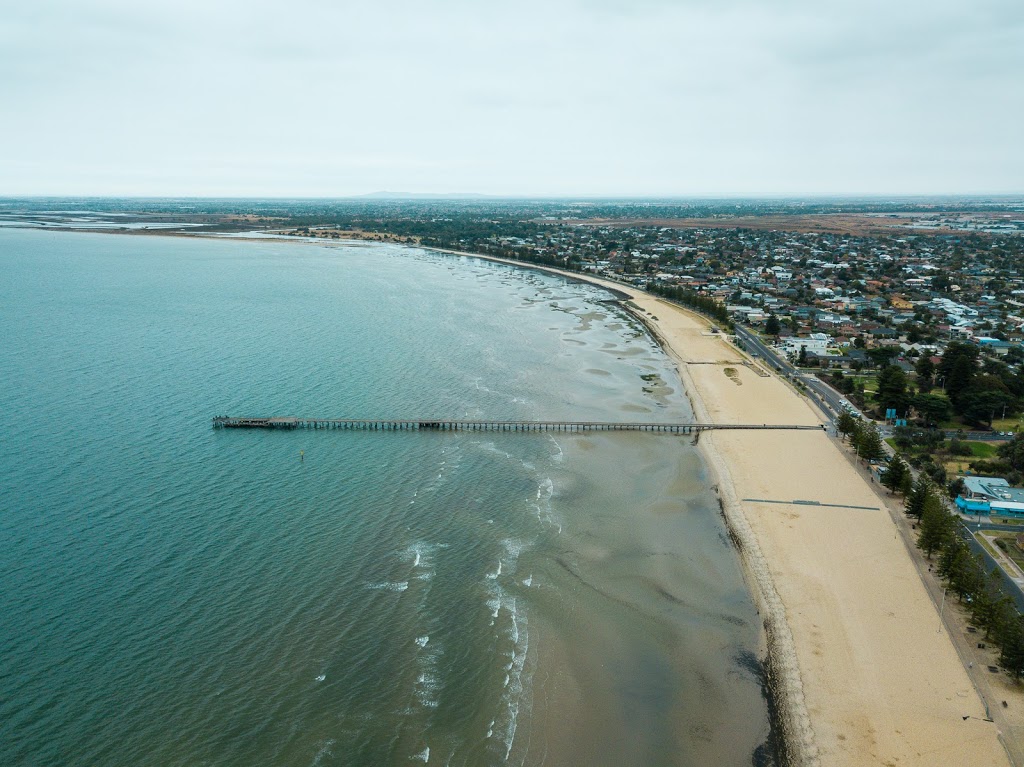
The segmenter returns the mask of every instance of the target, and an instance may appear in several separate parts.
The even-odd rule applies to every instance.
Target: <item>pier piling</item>
[[[441,419],[334,419],[288,417],[240,417],[218,416],[212,419],[214,428],[261,429],[289,430],[296,429],[332,429],[374,431],[495,431],[580,433],[590,431],[632,431],[679,434],[697,433],[708,430],[822,430],[823,424],[734,424],[568,421],[519,421],[497,420]]]

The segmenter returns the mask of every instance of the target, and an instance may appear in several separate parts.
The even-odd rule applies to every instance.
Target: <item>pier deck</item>
[[[238,417],[218,416],[213,419],[213,427],[218,428],[279,429],[330,429],[372,431],[480,431],[547,432],[630,431],[685,434],[711,430],[824,430],[825,425],[729,424],[572,421],[521,421],[442,419],[427,418],[417,419],[333,419],[286,417]]]

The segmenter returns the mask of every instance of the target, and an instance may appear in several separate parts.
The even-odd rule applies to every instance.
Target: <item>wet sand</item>
[[[717,478],[724,511],[740,551],[749,583],[765,625],[771,675],[790,759],[800,765],[1008,765],[995,725],[984,721],[985,710],[887,511],[873,489],[849,464],[834,441],[823,431],[796,432],[706,432],[699,441]],[[674,305],[618,284],[571,274],[627,294],[637,315],[644,319],[676,361],[698,418],[715,422],[817,424],[823,420],[789,385],[775,376],[761,377],[743,364],[744,356],[720,335],[708,333],[708,322]],[[797,500],[837,505],[833,507],[792,504]]]

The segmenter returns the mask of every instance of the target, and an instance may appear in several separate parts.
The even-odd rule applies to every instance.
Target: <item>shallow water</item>
[[[82,234],[0,230],[0,404],[3,410],[0,511],[0,584],[6,603],[0,630],[0,763],[85,765],[750,764],[769,731],[757,666],[758,624],[696,449],[683,437],[623,433],[594,435],[214,431],[213,414],[686,421],[690,410],[669,360],[602,291],[539,273],[393,246],[320,245]]]

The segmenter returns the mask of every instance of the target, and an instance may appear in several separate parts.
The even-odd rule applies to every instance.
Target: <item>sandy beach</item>
[[[1010,765],[1010,761],[976,691],[883,502],[865,478],[849,462],[836,442],[825,431],[733,432],[705,432],[699,442],[717,479],[723,510],[740,551],[754,599],[764,619],[770,674],[792,763],[802,765]],[[648,294],[612,282],[571,274],[630,296],[631,309],[649,325],[676,362],[698,418],[714,422],[820,424],[823,418],[780,377],[760,375],[744,363],[748,359],[698,316]]]
[[[985,718],[985,711],[890,518],[873,489],[853,469],[831,438],[822,432],[710,432],[701,441],[720,480],[720,492],[765,619],[773,671],[785,711],[786,735],[798,763],[832,765],[896,764],[1009,765],[994,724],[964,717]],[[638,307],[659,317],[653,323],[675,358],[700,415],[716,422],[819,423],[821,417],[779,377],[760,377],[746,367],[734,365],[735,374],[726,377],[723,364],[697,364],[741,359],[739,353],[719,337],[706,335],[705,323],[664,302],[638,293],[634,299]],[[836,506],[793,505],[798,499]]]

